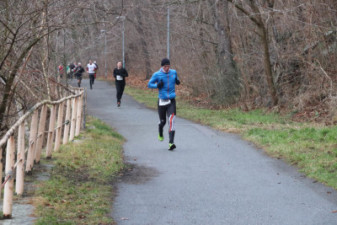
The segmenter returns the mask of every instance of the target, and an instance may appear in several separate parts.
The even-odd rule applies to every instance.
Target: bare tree
[[[261,39],[261,41],[264,53],[264,68],[266,79],[268,85],[269,93],[272,99],[272,104],[273,106],[277,104],[278,102],[278,98],[276,88],[274,83],[271,65],[269,45],[268,31],[267,26],[264,22],[262,18],[261,13],[262,13],[258,6],[257,6],[255,1],[251,0],[248,1],[247,5],[249,5],[251,11],[249,11],[244,7],[242,1],[240,5],[240,3],[233,2],[233,0],[228,0],[228,2],[231,2],[236,8],[249,17],[250,20],[257,26],[258,30],[257,34],[258,34]],[[270,7],[273,7],[273,1],[268,1]]]
[[[178,72],[186,94],[190,97],[214,104],[228,105],[232,104],[243,105],[247,109],[264,106],[278,106],[292,110],[319,110],[326,114],[325,110],[332,111],[337,94],[336,35],[337,19],[335,15],[337,6],[334,0],[287,1],[275,0],[184,0],[175,1],[155,0],[125,0],[111,1],[107,0],[81,1],[69,0],[0,1],[0,130],[3,131],[17,114],[26,110],[36,101],[46,98],[55,99],[62,93],[60,86],[66,85],[66,77],[62,80],[57,76],[57,66],[61,64],[65,66],[71,62],[85,62],[91,58],[100,63],[100,71],[104,71],[103,63],[107,61],[107,71],[109,76],[117,61],[122,60],[122,22],[116,17],[125,16],[125,45],[126,65],[131,75],[130,79],[137,76],[142,80],[150,77],[151,73],[160,67],[160,60],[166,56],[166,18],[168,5],[171,12],[170,31],[171,57],[172,65]]]

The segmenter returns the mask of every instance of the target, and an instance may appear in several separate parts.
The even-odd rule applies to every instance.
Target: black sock
[[[163,126],[159,125],[158,128],[159,126],[159,136],[162,137],[163,137]]]
[[[175,131],[170,131],[169,134],[169,143],[174,143],[174,141]]]

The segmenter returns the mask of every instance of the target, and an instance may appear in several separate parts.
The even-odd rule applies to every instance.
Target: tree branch
[[[233,2],[233,0],[226,0],[231,3],[240,11],[249,17],[251,21],[252,20],[259,28],[262,24],[261,25],[261,21],[260,21],[253,15],[245,9],[244,9],[242,5],[236,4],[238,3]]]

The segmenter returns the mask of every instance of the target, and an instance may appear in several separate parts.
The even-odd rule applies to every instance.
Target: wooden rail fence
[[[3,210],[4,218],[12,218],[12,212],[14,189],[14,177],[16,177],[15,188],[15,194],[22,195],[24,191],[24,177],[25,173],[31,173],[35,162],[39,164],[42,151],[45,146],[46,154],[46,158],[52,158],[52,151],[57,151],[61,144],[65,144],[72,140],[80,133],[82,122],[85,118],[82,114],[84,113],[85,90],[82,88],[73,88],[74,94],[63,98],[57,101],[50,101],[46,100],[36,104],[15,123],[0,140],[0,179],[3,175],[2,155],[3,147],[7,143],[6,149],[5,170],[5,177],[0,190],[0,197],[2,188],[4,187]],[[27,123],[29,126],[29,139],[25,141]],[[45,140],[45,132],[47,135],[47,142],[44,146]],[[48,129],[46,126],[49,120]]]

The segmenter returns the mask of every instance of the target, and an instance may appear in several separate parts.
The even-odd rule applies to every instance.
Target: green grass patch
[[[295,165],[308,176],[337,189],[337,126],[327,126],[309,123],[296,123],[291,120],[290,116],[282,116],[276,113],[271,113],[260,109],[248,112],[244,112],[239,109],[217,110],[213,110],[196,106],[177,97],[177,115],[184,118],[209,126],[219,130],[234,132],[264,148],[267,154],[274,157],[281,158],[291,164]],[[128,87],[125,91],[139,101],[151,108],[157,108],[157,90],[144,90]]]
[[[337,135],[337,127],[328,127],[322,128],[314,127],[310,128],[306,127],[307,128],[301,128],[295,129],[291,128],[285,129],[277,129],[273,130],[257,128],[250,129],[244,132],[244,137],[265,147],[267,153],[272,156],[282,158],[290,163],[295,164],[299,167],[301,172],[303,172],[308,176],[335,188],[337,190],[337,143],[336,139]]]
[[[101,121],[93,118],[89,118],[87,124],[87,129],[72,143],[62,146],[59,151],[53,153],[53,159],[51,162],[54,166],[51,172],[51,178],[47,181],[39,183],[36,193],[37,198],[34,202],[36,209],[35,214],[38,218],[36,224],[114,224],[114,222],[110,216],[112,202],[113,190],[112,182],[124,167],[123,158],[122,145],[124,141],[123,137],[114,131],[107,125]]]
[[[277,123],[280,127],[292,122],[286,117],[282,117],[274,113],[265,113],[262,109],[255,110],[248,112],[244,112],[238,109],[224,110],[215,110],[198,107],[193,105],[188,102],[180,99],[178,95],[177,100],[177,115],[184,118],[207,125],[223,130],[229,129],[229,130],[233,131],[233,129],[238,130],[244,129],[247,127],[264,125],[264,126]],[[137,101],[142,103],[146,105],[147,107],[155,109],[157,108],[157,99],[158,97],[157,90],[147,90],[139,89],[131,87],[126,87],[126,93],[134,97]]]
[[[147,107],[154,108],[157,106],[157,98],[158,94],[156,90],[149,89],[145,90],[128,86],[125,87],[125,92],[130,95],[134,97],[137,101],[146,105]]]

